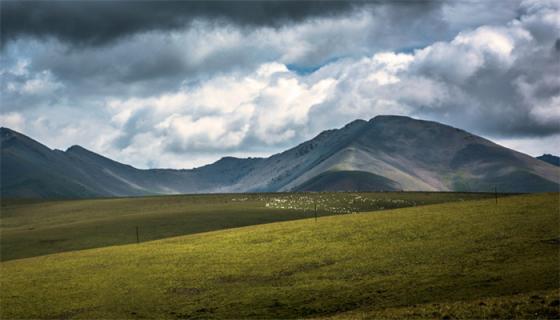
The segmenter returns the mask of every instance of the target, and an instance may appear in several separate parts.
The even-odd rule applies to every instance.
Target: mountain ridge
[[[357,119],[338,129],[325,130],[313,138],[294,147],[266,158],[246,158],[224,157],[213,163],[193,169],[140,169],[118,162],[77,145],[71,146],[65,151],[53,150],[26,136],[7,128],[1,128],[2,174],[0,193],[3,197],[73,198],[119,196],[134,196],[160,194],[299,191],[309,190],[318,191],[386,190],[425,191],[492,191],[496,188],[504,192],[531,192],[558,191],[560,182],[560,168],[516,151],[501,146],[489,140],[460,129],[436,122],[400,116],[380,115],[368,121]],[[333,185],[341,188],[333,190]]]

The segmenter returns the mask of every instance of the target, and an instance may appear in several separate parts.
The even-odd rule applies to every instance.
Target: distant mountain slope
[[[543,154],[542,156],[536,157],[536,158],[540,160],[556,166],[560,166],[560,157],[554,155],[548,154]]]
[[[267,158],[242,159],[227,157],[207,166],[188,170],[156,169],[143,170],[119,163],[78,146],[74,146],[65,151],[53,150],[25,136],[7,128],[1,128],[1,174],[0,193],[4,197],[75,198],[109,196],[133,196],[155,194],[276,191],[416,190],[447,191],[482,191],[525,192],[559,191],[560,168],[518,152],[506,148],[462,130],[438,123],[397,116],[379,116],[368,121],[356,120],[339,129],[325,131],[314,138],[286,151]]]
[[[189,170],[142,170],[116,162],[78,146],[74,146],[65,151],[52,150],[37,142],[25,136],[7,128],[0,128],[1,144],[1,179],[0,190],[3,197],[75,198],[109,196],[132,196],[189,192],[195,188],[197,180]]]
[[[400,185],[396,182],[381,176],[376,175],[368,172],[360,171],[327,171],[316,176],[298,186],[294,191],[337,191],[341,190],[352,191],[395,191],[400,189]]]
[[[369,121],[357,120],[340,129],[325,131],[313,139],[285,152],[265,159],[246,176],[241,179],[232,191],[250,190],[283,191],[297,190],[308,181],[326,172],[341,171],[357,171],[366,172],[386,178],[397,183],[404,190],[462,191],[492,191],[496,188],[504,192],[527,192],[558,191],[560,176],[559,169],[529,156],[503,147],[483,138],[471,134],[465,131],[435,122],[418,120],[399,116],[378,116]]]

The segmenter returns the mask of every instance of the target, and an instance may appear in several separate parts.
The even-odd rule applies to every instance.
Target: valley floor
[[[321,317],[350,318],[558,318],[558,297],[560,285],[560,236],[559,193],[515,196],[499,199],[497,205],[494,199],[455,202],[365,213],[337,215],[244,227],[189,235],[142,243],[60,253],[1,262],[0,316],[4,319],[23,318],[313,318]]]

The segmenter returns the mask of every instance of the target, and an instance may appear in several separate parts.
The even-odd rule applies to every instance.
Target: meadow
[[[259,318],[429,318],[442,319],[465,318],[490,318],[555,319],[559,317],[559,253],[560,235],[559,194],[522,195],[500,198],[497,204],[494,199],[459,201],[370,212],[334,215],[257,225],[199,233],[153,241],[60,253],[1,262],[0,316],[4,319],[15,318]],[[269,201],[262,201],[262,207],[277,210],[266,206]]]
[[[353,212],[370,211],[437,203],[494,197],[494,194],[476,193],[396,193],[276,193],[244,194],[191,195],[101,199],[62,201],[42,201],[2,200],[0,226],[1,240],[0,257],[2,261],[67,251],[147,241],[182,235],[259,224],[315,217],[315,205],[317,209],[317,216],[321,216]],[[138,240],[135,234],[138,227]]]

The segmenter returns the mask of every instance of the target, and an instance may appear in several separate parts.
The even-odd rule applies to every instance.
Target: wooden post
[[[498,197],[497,190],[497,186],[495,186],[495,200],[496,206],[498,203]]]
[[[139,242],[139,228],[140,227],[136,226],[136,235],[137,245]]]
[[[317,220],[317,205],[315,200],[314,205],[314,209],[315,219],[315,223]]]

